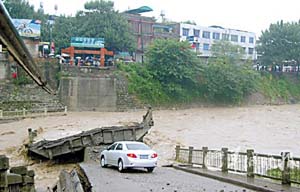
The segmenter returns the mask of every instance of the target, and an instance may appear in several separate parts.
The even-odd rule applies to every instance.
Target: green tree
[[[110,1],[100,0],[100,1],[98,0],[94,0],[96,1],[92,1],[85,3],[84,7],[86,10],[98,12],[102,14],[104,14],[114,12],[114,2]]]
[[[270,25],[269,29],[265,30],[259,38],[257,49],[259,56],[260,54],[259,60],[263,65],[282,64],[283,61],[290,61],[295,60],[299,65],[300,61],[300,22],[289,22],[285,23],[282,21]]]
[[[254,90],[258,74],[253,70],[249,67],[245,66],[235,66],[231,64],[227,64],[219,60],[209,63],[205,68],[205,73],[203,74],[204,78],[204,85],[206,89],[205,97],[209,100],[214,102],[221,103],[240,103],[243,99],[246,96]]]
[[[77,13],[74,19],[66,18],[66,17],[59,20],[60,21],[55,23],[53,34],[54,40],[59,42],[58,46],[65,46],[66,38],[70,41],[71,36],[78,36],[95,38],[96,37],[103,37],[105,40],[105,45],[109,50],[118,51],[132,51],[135,49],[134,40],[133,36],[130,30],[128,22],[123,15],[114,10],[114,6],[113,2],[109,1],[99,0],[88,2],[85,5],[86,10],[80,11]]]
[[[99,37],[103,37],[105,40],[105,45],[109,50],[118,51],[130,51],[134,50],[134,42],[133,37],[130,32],[128,23],[121,14],[114,10],[114,3],[110,1],[98,0],[87,2],[84,6],[85,10],[77,12],[76,17],[69,17],[61,16],[57,18],[55,24],[53,28],[53,37],[58,47],[65,47],[69,46],[70,38],[73,36],[91,37],[92,38]]]
[[[127,64],[123,63],[119,63],[118,66],[119,71],[120,71],[124,74],[127,79],[129,83],[128,86],[128,90],[130,94],[134,95],[141,101],[146,104],[146,103],[151,105],[153,106],[157,106],[161,104],[167,103],[170,99],[165,93],[162,86],[158,80],[154,78],[154,77],[151,71],[146,66],[141,63],[133,63]]]
[[[242,61],[243,55],[240,50],[244,50],[241,47],[234,45],[229,42],[221,41],[213,44],[211,51],[212,51],[213,58],[209,60],[209,64],[205,66],[203,76],[203,85],[206,89],[205,93],[205,97],[209,100],[214,102],[233,103],[238,103],[242,101],[244,97],[254,90],[256,82],[258,75],[251,67],[251,62],[246,61]]]
[[[195,52],[192,51],[188,42],[181,42],[174,40],[157,39],[149,47],[146,53],[147,63],[148,61],[149,68],[153,73],[155,78],[164,86],[167,92],[174,97],[183,98],[181,97],[185,96],[190,94],[185,94],[189,91],[192,92],[197,90],[197,80],[200,69],[198,60]]]
[[[61,48],[69,47],[70,45],[70,41],[71,37],[78,35],[77,32],[76,22],[77,24],[76,18],[72,17],[60,16],[55,19],[55,25],[54,23],[52,34],[53,32],[53,38],[56,45],[56,47]],[[46,39],[49,39],[49,26],[47,25],[46,31],[45,35]]]
[[[245,52],[243,48],[241,46],[232,44],[231,42],[227,41],[217,41],[212,45],[211,50],[212,55],[211,59],[215,60],[216,59],[220,61],[221,61],[232,64],[239,64],[245,56]]]
[[[35,11],[34,10],[34,6],[30,5],[28,1],[24,0],[3,0],[3,2],[5,6],[11,17],[11,18],[26,19],[33,19],[36,15]]]

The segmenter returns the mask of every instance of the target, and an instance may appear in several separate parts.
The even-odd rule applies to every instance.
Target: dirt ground
[[[220,149],[227,146],[231,151],[244,151],[250,148],[260,153],[279,154],[283,151],[290,151],[295,156],[300,157],[300,105],[281,105],[279,106],[258,106],[242,107],[222,108],[218,107],[212,108],[175,109],[171,110],[153,110],[154,125],[148,135],[144,138],[145,142],[152,146],[159,154],[159,165],[170,163],[174,157],[174,149],[176,145],[187,146],[192,146],[199,148],[206,146],[212,149]],[[147,110],[140,110],[128,112],[71,112],[66,116],[55,116],[32,119],[26,119],[19,121],[4,124],[0,124],[0,154],[4,154],[10,157],[10,166],[27,165],[36,172],[36,185],[38,189],[47,186],[52,186],[56,181],[60,170],[65,169],[70,169],[75,165],[54,165],[50,162],[35,163],[23,157],[24,151],[23,143],[27,141],[27,128],[38,130],[38,136],[36,140],[47,139],[55,139],[98,127],[126,124],[130,122],[140,122]]]

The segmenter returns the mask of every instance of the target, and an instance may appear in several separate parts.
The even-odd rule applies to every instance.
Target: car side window
[[[116,147],[116,150],[123,150],[123,146],[124,145],[120,144]]]
[[[117,144],[114,144],[109,147],[108,146],[108,150],[114,150]]]

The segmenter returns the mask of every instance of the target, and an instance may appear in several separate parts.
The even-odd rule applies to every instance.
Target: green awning
[[[125,13],[134,14],[140,14],[141,13],[153,11],[153,9],[147,6],[142,6],[142,7],[135,9],[133,9],[125,11]]]

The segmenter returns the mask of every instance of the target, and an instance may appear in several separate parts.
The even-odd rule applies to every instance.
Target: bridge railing
[[[223,172],[227,172],[240,173],[247,175],[247,177],[253,177],[258,176],[277,180],[281,180],[282,184],[300,184],[300,158],[291,156],[290,152],[282,152],[281,155],[270,155],[266,154],[254,153],[254,150],[250,149],[245,152],[236,152],[230,151],[226,148],[222,148],[221,150],[209,150],[206,146],[201,149],[194,149],[193,147],[185,148],[181,148],[180,146],[176,146],[176,155],[175,160],[182,163],[186,163],[191,165],[195,164],[200,166],[205,169],[211,169],[218,170]]]
[[[67,108],[66,106],[64,107],[48,107],[32,109],[29,110],[25,109],[21,109],[23,110],[18,109],[13,111],[6,111],[0,110],[0,120],[5,120],[23,118],[29,118],[45,116],[58,115],[66,115],[67,113]]]

